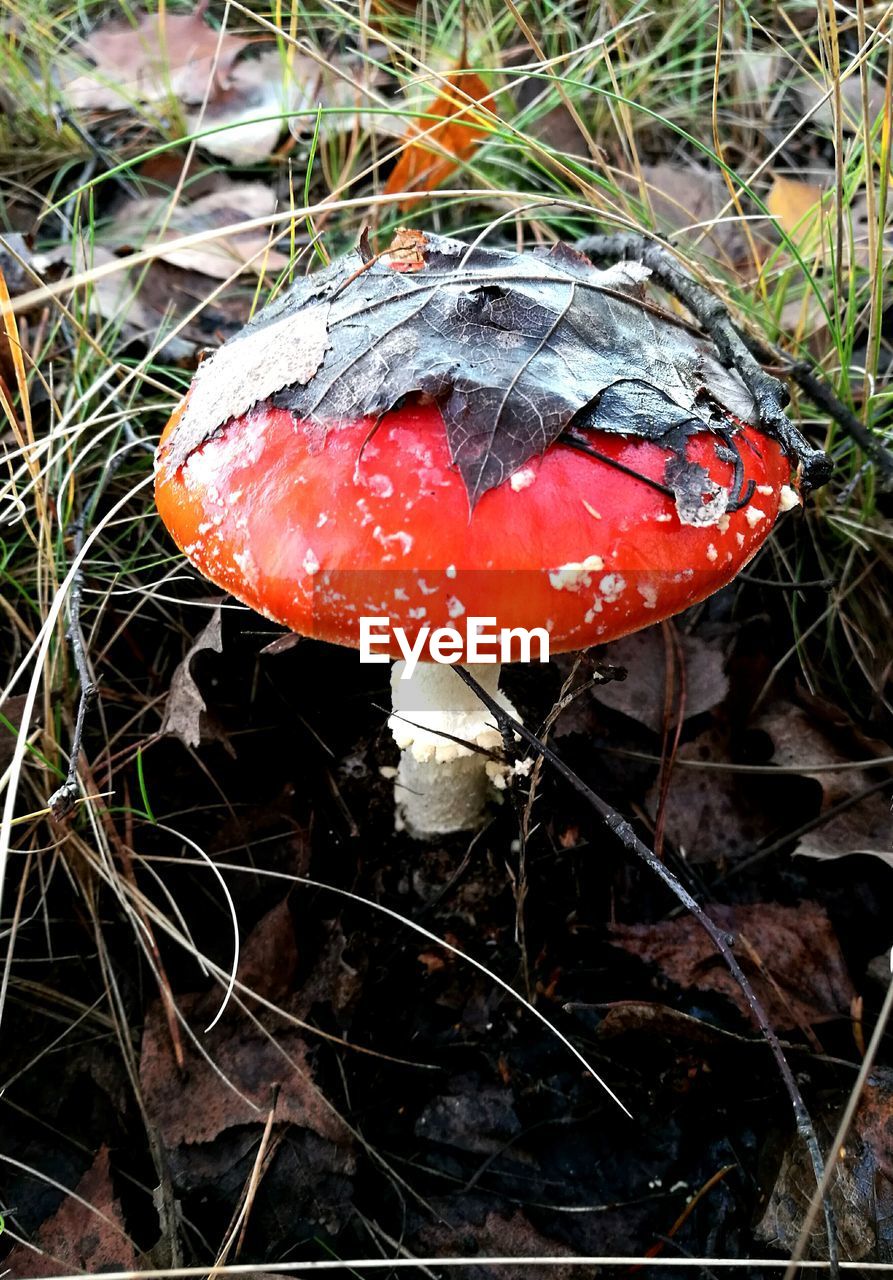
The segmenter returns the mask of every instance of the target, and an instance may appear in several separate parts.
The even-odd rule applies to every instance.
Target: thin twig
[[[68,635],[80,684],[80,693],[69,757],[68,771],[65,781],[49,798],[47,802],[54,820],[60,822],[73,811],[78,793],[77,773],[87,712],[96,694],[96,689],[88,661],[80,619],[84,580],[83,571],[79,569],[72,580],[69,597],[69,624]],[[84,541],[85,515],[83,511],[72,526],[74,560],[79,557]]]
[[[519,734],[530,748],[543,756],[586,800],[625,849],[633,854],[661,879],[682,904],[687,908],[710,937],[739,987],[755,1021],[771,1049],[792,1105],[798,1132],[808,1150],[817,1185],[824,1187],[824,1162],[812,1121],[781,1045],[763,1007],[731,948],[734,942],[710,917],[665,864],[661,862],[636,834],[628,820],[599,796],[545,744],[490,696],[463,665],[454,667],[460,677],[477,695],[493,716],[503,735]],[[836,1220],[829,1196],[825,1188],[822,1196],[829,1251],[829,1274],[836,1278],[839,1274],[839,1258]]]
[[[629,233],[612,233],[590,236],[578,241],[575,247],[593,257],[612,261],[634,259],[648,267],[655,282],[677,298],[691,313],[713,341],[724,363],[737,371],[754,400],[759,423],[776,438],[781,446],[801,468],[801,481],[806,489],[813,489],[827,482],[832,467],[827,455],[808,441],[783,411],[790,398],[786,386],[763,368],[733,323],[727,309],[720,299],[691,275],[663,246],[644,235]]]

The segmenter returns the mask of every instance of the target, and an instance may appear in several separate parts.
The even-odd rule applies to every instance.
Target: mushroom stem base
[[[488,802],[495,796],[493,781],[500,770],[485,752],[500,750],[503,738],[487,710],[449,666],[433,663],[420,663],[409,680],[401,679],[404,663],[396,662],[392,674],[393,712],[388,724],[402,752],[396,782],[396,825],[418,839],[480,828],[484,821]],[[518,714],[498,688],[500,664],[472,664],[467,668],[479,683],[513,716]],[[464,742],[484,749],[474,750]]]

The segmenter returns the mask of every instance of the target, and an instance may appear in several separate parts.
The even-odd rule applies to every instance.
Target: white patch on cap
[[[604,597],[609,603],[613,603],[622,595],[626,588],[626,580],[619,574],[613,573],[604,576],[599,583],[599,590]]]
[[[645,608],[652,609],[656,608],[658,597],[658,591],[656,586],[651,583],[638,583],[637,590],[642,597]]]
[[[368,487],[375,496],[382,499],[386,499],[392,496],[393,492],[393,484],[390,478],[383,474],[374,474],[368,478],[367,483]]]
[[[752,504],[745,507],[745,517],[750,527],[755,528],[758,523],[766,518],[766,512]]]
[[[387,550],[390,544],[395,542],[399,544],[404,556],[408,554],[411,550],[413,545],[413,537],[404,531],[400,531],[393,534],[387,535],[383,533],[381,526],[377,526],[373,531],[373,538],[377,541]]]
[[[312,549],[308,548],[303,560],[303,567],[305,572],[308,576],[312,576],[316,574],[320,568],[320,564]]]
[[[786,512],[802,504],[802,500],[799,494],[790,486],[786,484],[781,487],[779,495],[779,511]]]
[[[591,573],[604,570],[604,562],[600,556],[593,554],[581,562],[570,562],[561,566],[548,574],[550,583],[555,590],[579,591],[583,587],[591,585]]]
[[[513,491],[519,492],[530,487],[536,479],[536,471],[531,467],[524,467],[512,474],[510,478],[510,485]]]

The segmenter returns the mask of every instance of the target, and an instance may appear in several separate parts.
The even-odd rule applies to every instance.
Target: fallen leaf
[[[36,1250],[21,1244],[15,1245],[3,1264],[6,1273],[20,1280],[34,1280],[73,1271],[95,1275],[105,1271],[136,1271],[139,1256],[125,1229],[121,1207],[113,1188],[110,1171],[108,1148],[102,1145],[89,1169],[75,1188],[75,1196],[66,1195],[57,1211],[39,1227],[34,1243]]]
[[[14,753],[17,734],[21,723],[22,717],[27,701],[27,694],[9,696],[0,705],[0,764],[0,771],[5,770]],[[35,723],[32,718],[32,728]]]
[[[712,864],[727,868],[739,857],[753,853],[758,844],[776,830],[777,816],[771,812],[760,793],[760,782],[749,775],[731,771],[709,770],[686,766],[684,760],[722,761],[729,758],[727,740],[713,728],[681,747],[671,779],[664,809],[665,834],[689,864]],[[655,783],[646,796],[646,808],[652,818],[656,817],[660,800],[660,787]]]
[[[516,1257],[521,1259],[535,1257],[559,1258],[572,1255],[573,1251],[555,1239],[541,1234],[519,1209],[503,1212],[487,1207],[478,1213],[468,1212],[458,1226],[451,1226],[448,1217],[456,1211],[455,1201],[435,1202],[431,1205],[436,1215],[435,1220],[422,1226],[413,1238],[415,1254],[440,1257],[482,1257],[480,1265],[469,1264],[461,1269],[472,1280],[490,1279],[498,1269],[499,1280],[578,1280],[579,1269],[570,1264],[566,1266],[554,1263],[538,1267],[524,1262],[492,1268],[486,1265],[486,1257]]]
[[[829,1196],[836,1216],[841,1258],[885,1263],[893,1262],[893,1076],[888,1069],[875,1068],[866,1084],[832,1180]],[[763,1216],[755,1231],[759,1239],[789,1255],[796,1244],[816,1188],[815,1175],[803,1141],[795,1135],[788,1146]],[[820,1212],[808,1240],[806,1258],[827,1259],[827,1239],[823,1218]],[[839,1112],[833,1111],[817,1118],[819,1144],[826,1151],[839,1123]]]
[[[268,216],[275,212],[278,201],[272,188],[261,182],[242,183],[220,178],[215,189],[193,200],[181,198],[172,210],[168,197],[150,197],[129,201],[120,207],[103,236],[103,244],[125,245],[131,250],[158,245],[157,258],[173,266],[215,279],[226,279],[244,267],[258,275],[280,273],[289,266],[289,256],[272,246],[267,231],[252,230],[219,238],[210,236],[202,243],[184,248],[165,248],[166,244],[187,235],[236,225],[240,222]]]
[[[717,905],[710,908],[711,917],[726,932],[738,936],[732,948],[743,969],[747,973],[772,1025],[778,1030],[792,1029],[850,1016],[851,1002],[855,995],[834,930],[823,908],[805,901],[794,908],[767,903],[735,907]],[[684,917],[652,924],[614,926],[611,931],[611,942],[659,969],[665,977],[683,989],[717,993],[729,998],[749,1020],[750,1013],[744,996],[709,937],[694,918]]]
[[[655,732],[663,729],[666,688],[666,648],[661,628],[650,627],[605,646],[599,652],[599,658],[610,665],[626,668],[627,674],[625,680],[600,683],[591,688],[590,696],[601,704],[628,716]],[[702,714],[723,701],[728,693],[729,683],[725,673],[726,653],[720,642],[708,642],[697,636],[679,633],[678,637],[685,684],[684,720]],[[675,674],[675,688],[678,696],[681,677],[678,670]]]
[[[741,48],[734,51],[734,72],[740,96],[751,99],[755,96],[762,103],[768,102],[777,88],[784,69],[785,60],[783,55],[762,50]]]
[[[823,191],[821,186],[778,175],[766,199],[767,208],[780,227],[799,244],[803,244],[814,235],[818,225]]]
[[[175,361],[193,357],[196,348],[216,345],[239,330],[250,312],[254,290],[242,290],[238,284],[208,300],[209,281],[206,276],[176,268],[159,259],[145,268],[115,272],[92,281],[86,296],[90,315],[109,324],[124,342],[137,341],[154,348],[161,358]],[[88,244],[81,239],[48,253],[34,255],[33,264],[40,275],[54,274],[60,270],[80,272],[113,263],[117,254],[101,243]]]
[[[166,1147],[210,1142],[232,1126],[264,1125],[276,1090],[275,1121],[309,1129],[331,1142],[346,1143],[350,1137],[344,1124],[313,1081],[307,1046],[298,1030],[277,1030],[274,1036],[267,1035],[243,1015],[228,1014],[208,1033],[203,1028],[211,1016],[207,996],[187,995],[177,998],[179,1013],[195,1035],[182,1037],[187,1067],[182,1075],[178,1072],[165,1013],[160,1000],[149,1007],[144,1027],[140,1065],[140,1079],[147,1111]]]
[[[191,132],[201,132],[200,145],[204,150],[233,164],[255,164],[272,153],[286,128],[297,139],[314,130],[319,107],[326,108],[320,120],[320,134],[325,139],[356,128],[372,133],[400,134],[401,123],[386,114],[368,110],[379,103],[374,91],[387,77],[375,67],[373,50],[367,59],[330,52],[325,64],[297,53],[285,58],[278,50],[270,50],[253,59],[242,59],[231,69],[227,84],[208,103],[204,112],[192,111],[186,119]]]
[[[489,134],[483,117],[469,106],[468,97],[480,103],[490,95],[490,89],[478,75],[466,72],[455,72],[447,78],[442,92],[424,108],[424,117],[411,126],[406,136],[406,145],[385,185],[385,195],[413,191],[421,194],[401,201],[400,208],[404,211],[414,206],[424,194],[436,189],[468,160]],[[439,118],[443,123],[433,124],[431,116]]]
[[[256,994],[273,1003],[279,1002],[291,991],[299,960],[293,919],[287,901],[282,901],[263,916],[240,948],[238,980]]]
[[[861,770],[831,768],[811,774],[808,764],[825,765],[848,764],[851,758],[840,751],[800,708],[779,706],[771,709],[753,725],[768,735],[774,747],[772,763],[796,770],[801,776],[813,779],[821,788],[821,808],[826,810],[839,803],[851,801],[870,784],[872,776]],[[795,855],[825,860],[855,854],[869,854],[893,866],[893,778],[890,786],[863,798],[801,837],[794,850]]]
[[[742,1046],[758,1047],[763,1051],[766,1043],[760,1038],[740,1035],[669,1006],[651,1002],[628,1000],[594,1007],[594,1011],[602,1015],[595,1029],[597,1039],[611,1039],[632,1034],[641,1034],[653,1040],[657,1039],[662,1043],[680,1042],[687,1045],[701,1045],[709,1047],[731,1048],[738,1052]],[[567,1006],[569,1013],[585,1012],[589,1007]]]
[[[381,259],[365,265],[353,254],[312,276],[300,280],[200,368],[177,432],[166,450],[166,466],[175,470],[219,425],[265,398],[319,424],[381,414],[410,392],[430,393],[440,404],[452,456],[465,483],[471,504],[547,448],[572,424],[659,441],[671,454],[666,473],[682,523],[710,525],[721,519],[731,498],[730,491],[712,483],[686,457],[687,435],[714,424],[711,397],[742,421],[753,415],[753,402],[738,378],[723,367],[709,343],[641,301],[633,265],[600,273],[583,255],[560,245],[545,253],[514,253],[427,235],[423,270],[397,272]]]
[[[834,126],[834,94],[828,92],[831,86],[804,79],[794,86],[804,111],[812,110],[812,123],[830,131]],[[859,74],[851,74],[841,79],[840,85],[842,106],[841,125],[844,133],[855,134],[863,129],[862,87]],[[869,122],[873,123],[884,108],[885,87],[882,81],[869,74],[868,95]]]
[[[167,1147],[210,1142],[234,1126],[266,1123],[274,1088],[278,1087],[275,1120],[309,1129],[330,1142],[348,1143],[350,1132],[314,1082],[305,1039],[301,1031],[285,1024],[274,1012],[258,1005],[259,1025],[233,1003],[210,1031],[204,1029],[216,1013],[221,991],[216,987],[208,994],[187,994],[177,998],[178,1013],[194,1034],[182,1036],[187,1065],[179,1073],[169,1035],[167,1014],[160,1000],[150,1006],[144,1026],[139,1074],[147,1108]],[[293,1001],[289,998],[298,961],[294,927],[287,903],[281,902],[262,918],[242,944],[237,979],[261,998],[291,1013]]]
[[[512,1091],[508,1088],[482,1087],[476,1079],[473,1088],[466,1092],[461,1090],[433,1098],[421,1111],[415,1125],[415,1133],[420,1140],[435,1143],[484,1156],[495,1156],[522,1134],[522,1126],[514,1108]]]
[[[187,15],[165,11],[141,15],[137,23],[112,21],[98,28],[77,47],[81,56],[94,64],[94,71],[69,74],[62,70],[62,85],[67,101],[80,109],[115,110],[141,103],[152,103],[171,98],[182,104],[201,102],[213,73],[212,93],[226,82],[233,63],[248,43],[247,39],[214,30],[205,22],[206,0]]]
[[[698,242],[702,251],[734,265],[754,265],[751,249],[734,207],[729,208],[730,194],[722,175],[715,169],[666,161],[651,165],[643,164],[641,169],[656,230],[684,243]],[[768,222],[755,220],[748,223],[752,239],[765,245]],[[639,194],[639,185],[632,175],[625,177],[624,185],[635,194]]]
[[[221,612],[219,608],[214,610],[210,620],[200,633],[173,674],[162,720],[160,733],[178,737],[187,747],[198,747],[203,740],[203,714],[206,710],[206,704],[192,674],[191,667],[192,659],[199,653],[206,650],[218,653],[222,652]]]

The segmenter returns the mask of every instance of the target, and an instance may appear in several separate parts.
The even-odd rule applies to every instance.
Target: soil
[[[2,1116],[6,1227],[46,1249],[50,1260],[13,1246],[12,1274],[214,1261],[232,1233],[228,1258],[258,1263],[377,1256],[575,1255],[782,1256],[796,1236],[810,1188],[778,1070],[717,958],[668,892],[626,854],[576,792],[545,770],[523,848],[519,839],[523,795],[510,796],[480,835],[421,843],[394,832],[385,668],[359,665],[355,653],[308,641],[264,654],[276,631],[246,611],[223,611],[222,653],[199,652],[191,670],[207,706],[201,746],[160,738],[142,752],[143,787],[156,821],[130,819],[137,885],[168,917],[175,902],[197,948],[228,971],[233,953],[232,925],[220,885],[189,842],[218,864],[234,902],[243,947],[238,978],[256,994],[232,1000],[209,1033],[222,996],[188,952],[154,928],[164,972],[180,1011],[181,1066],[154,972],[116,896],[84,865],[50,877],[42,907],[27,895],[9,1001],[17,1032],[4,1046]],[[678,876],[723,923],[765,1000],[824,1140],[851,1088],[886,982],[874,961],[893,941],[888,905],[893,871],[878,857],[792,858],[789,834],[817,817],[826,798],[816,776],[724,774],[692,828],[694,770],[677,763],[671,774],[664,857]],[[750,712],[784,635],[772,622],[780,593],[752,586],[729,590],[676,625],[718,653],[730,677],[715,705],[684,721],[680,756],[707,740],[738,764],[765,764],[779,745]],[[649,842],[663,732],[586,694],[558,720],[553,745],[580,777],[629,816]],[[882,1191],[891,1173],[889,1043],[871,1082],[873,1109],[850,1147],[861,1178],[841,1201],[845,1246],[854,1257],[892,1258]],[[149,696],[165,689],[190,640],[138,618],[112,655]],[[567,662],[506,670],[504,685],[529,726],[541,725],[571,667]],[[784,721],[800,714],[841,751],[854,730],[841,713],[832,731],[792,676],[772,693]],[[107,1218],[64,1210],[61,1187],[85,1188]],[[141,795],[135,761],[114,775],[115,805]],[[479,1266],[462,1274],[532,1277],[538,1269]],[[196,635],[208,617],[193,608],[186,616]],[[125,713],[107,702],[105,732]],[[675,839],[687,820],[688,858]],[[748,861],[772,841],[777,852]]]

